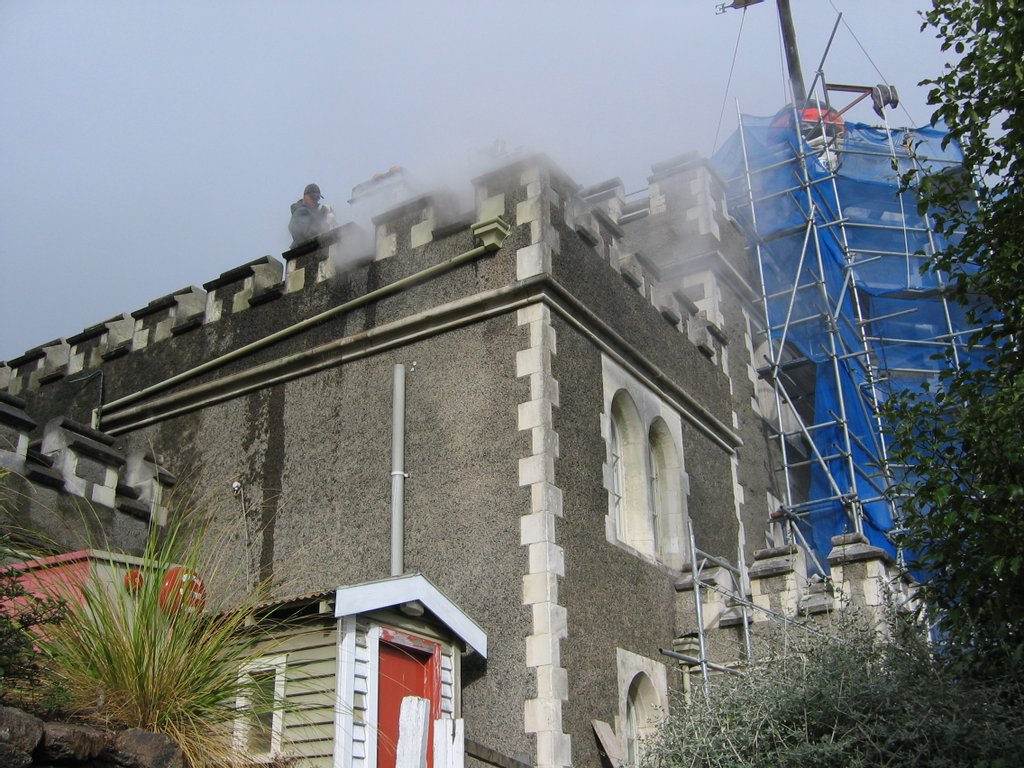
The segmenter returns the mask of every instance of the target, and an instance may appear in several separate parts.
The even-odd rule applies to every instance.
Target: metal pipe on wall
[[[488,240],[484,244],[442,262],[433,265],[294,324],[159,382],[100,406],[93,410],[92,423],[102,429],[103,412],[118,409],[162,391],[247,355],[339,315],[396,293],[477,258],[499,250],[504,240],[504,236],[499,240]]]
[[[406,475],[404,467],[405,441],[405,365],[395,364],[393,375],[392,455],[391,486],[391,576],[398,576],[404,574],[404,487]]]

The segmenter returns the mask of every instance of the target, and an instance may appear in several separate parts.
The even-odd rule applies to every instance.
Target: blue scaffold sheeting
[[[759,251],[772,347],[780,359],[811,367],[814,374],[801,377],[804,389],[813,381],[813,392],[796,405],[813,443],[803,469],[810,499],[800,505],[799,526],[822,564],[826,563],[833,536],[850,531],[850,510],[861,510],[864,532],[872,544],[895,554],[888,532],[895,526],[889,503],[882,498],[885,482],[880,471],[885,444],[874,405],[892,391],[920,387],[949,365],[945,354],[968,326],[963,308],[943,301],[936,275],[921,270],[931,254],[946,247],[919,212],[913,190],[900,192],[900,176],[915,169],[959,174],[962,156],[956,142],[945,142],[945,131],[933,127],[888,130],[855,123],[807,125],[791,108],[789,116],[742,117],[742,126],[713,158],[714,167],[727,182],[729,211]]]

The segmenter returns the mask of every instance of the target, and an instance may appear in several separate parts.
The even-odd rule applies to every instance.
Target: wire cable
[[[745,7],[742,12],[739,28],[735,45],[726,88],[724,94],[711,154],[713,154],[718,147],[718,141],[723,121],[726,106],[731,87],[731,84],[734,72],[747,9]]]
[[[881,83],[888,83],[889,81],[881,71],[855,33],[843,14],[839,10],[836,6],[834,0],[829,0],[831,6],[841,18],[842,23],[875,71],[879,78]],[[906,107],[905,103],[901,101],[900,106],[912,125],[918,125],[917,121],[909,112]]]

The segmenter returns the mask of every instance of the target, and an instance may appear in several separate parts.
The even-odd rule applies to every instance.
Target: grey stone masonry
[[[54,468],[60,471],[67,489],[70,493],[109,508],[114,508],[119,472],[126,463],[126,459],[112,448],[113,438],[83,425],[64,418],[51,420],[45,427],[41,449],[42,453],[54,460]]]
[[[188,286],[151,302],[145,307],[135,311],[131,315],[133,327],[131,334],[132,349],[141,349],[153,343],[167,339],[201,325],[203,321],[207,296],[206,292],[194,286]],[[115,334],[111,328],[111,341],[115,341]]]
[[[203,284],[203,288],[207,291],[206,315],[205,322],[215,322],[225,315],[238,313],[248,309],[252,306],[277,298],[283,293],[283,264],[278,260],[268,255],[222,273],[218,278]]]
[[[455,203],[448,195],[440,193],[431,193],[418,196],[396,207],[390,209],[372,219],[375,228],[374,245],[375,260],[380,260],[424,246],[433,240],[435,230],[451,221],[455,210]]]
[[[38,385],[39,372],[46,354],[42,347],[36,347],[11,360],[7,361],[7,365],[10,371],[8,390],[12,395],[17,395],[24,390]]]
[[[150,517],[155,523],[162,525],[166,523],[168,511],[167,506],[167,493],[176,483],[176,478],[161,466],[161,458],[150,453],[132,452],[127,459],[124,486],[133,490],[134,494],[122,493],[122,495],[133,497],[149,511]],[[130,513],[135,508],[126,501],[119,501],[119,508]]]
[[[29,444],[29,435],[37,424],[25,412],[25,402],[21,399],[0,391],[0,468],[16,472],[23,473]]]

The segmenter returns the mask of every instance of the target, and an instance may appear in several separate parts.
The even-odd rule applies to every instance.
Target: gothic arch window
[[[683,563],[683,541],[685,497],[682,491],[682,466],[679,453],[669,428],[664,419],[658,417],[652,422],[648,434],[648,487],[650,523],[653,534],[653,549],[655,554],[666,563],[675,567],[681,567]]]
[[[686,562],[685,521],[687,513],[688,478],[684,469],[682,438],[682,420],[678,410],[616,362],[606,357],[603,361],[603,383],[604,405],[601,421],[606,450],[603,483],[608,493],[608,511],[605,517],[605,533],[608,541],[648,560],[679,570]]]
[[[655,539],[651,521],[648,487],[649,483],[649,452],[647,434],[634,400],[626,390],[619,390],[613,398],[611,406],[609,460],[611,472],[609,496],[618,539],[641,552],[651,555],[656,554],[654,543]]]
[[[647,674],[640,672],[632,679],[626,699],[625,742],[628,766],[638,766],[642,757],[644,741],[655,732],[659,717],[660,710],[657,690]]]

